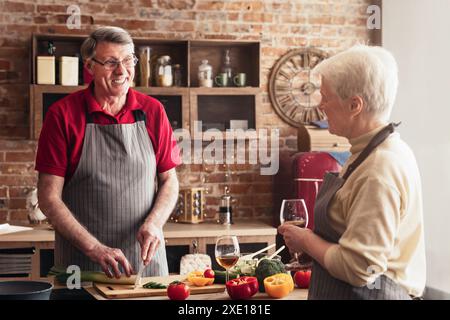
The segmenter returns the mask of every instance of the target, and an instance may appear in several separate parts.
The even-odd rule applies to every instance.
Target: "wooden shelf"
[[[261,89],[258,87],[244,87],[240,88],[236,87],[226,87],[222,88],[216,87],[211,88],[201,87],[192,87],[190,88],[190,92],[191,94],[202,95],[256,95],[260,93]]]
[[[199,83],[197,77],[198,67],[205,58],[212,67],[213,75],[217,75],[220,71],[224,56],[225,49],[230,49],[230,61],[233,74],[240,73],[246,73],[247,77],[247,84],[253,87],[260,87],[260,43],[253,41],[232,41],[210,40],[194,40],[190,42],[189,50],[190,58],[190,73],[189,75],[191,87],[198,87]]]
[[[194,121],[198,119],[198,96],[208,96],[220,105],[227,95],[230,99],[234,96],[249,96],[245,99],[251,101],[249,108],[253,109],[251,118],[255,120],[254,125],[249,123],[249,129],[254,129],[259,127],[254,116],[256,108],[260,103],[261,95],[261,89],[253,87],[233,88],[234,87],[220,88],[198,88],[176,87],[133,87],[133,89],[161,100],[166,96],[181,96],[181,102],[180,108],[181,112],[181,126],[178,127],[190,130],[193,135]],[[36,85],[30,85],[30,135],[31,139],[38,139],[42,126],[46,111],[50,104],[66,95],[86,88],[86,85],[78,86],[46,85]],[[219,118],[226,119],[226,110],[224,116]],[[166,109],[170,120],[170,111]],[[211,139],[203,139],[208,141]]]
[[[171,106],[166,111],[173,128],[181,128],[189,130],[193,133],[193,125],[195,120],[202,120],[221,119],[223,129],[229,129],[229,120],[247,120],[249,129],[258,129],[256,111],[261,103],[260,74],[260,42],[254,41],[191,40],[134,38],[135,52],[139,52],[140,47],[147,46],[151,47],[151,69],[152,73],[158,57],[162,55],[169,55],[172,59],[172,64],[180,64],[182,75],[182,87],[157,87],[153,78],[151,87],[141,87],[138,80],[136,90],[164,101]],[[52,41],[56,48],[56,58],[65,55],[80,55],[80,46],[87,36],[73,36],[49,34],[33,34],[32,41],[32,62],[30,94],[30,139],[38,139],[46,111],[50,105],[66,95],[86,87],[86,85],[72,86],[50,85],[36,85],[36,56],[46,54],[48,42]],[[198,87],[197,71],[202,59],[207,59],[213,70],[213,76],[220,72],[225,49],[230,49],[231,65],[234,73],[244,72],[247,76],[247,87],[218,87],[210,88]],[[139,78],[139,65],[136,65],[136,79]],[[79,83],[83,82],[80,77]]]
[[[51,103],[52,103],[66,95],[86,88],[86,85],[82,86],[43,85],[30,85],[30,139],[38,139],[46,112]],[[170,118],[176,117],[177,122],[179,121],[182,123],[177,127],[189,128],[190,117],[189,102],[189,92],[188,88],[178,87],[169,87],[165,88],[161,87],[134,87],[133,89],[153,97],[161,101],[165,107],[170,120],[174,120]],[[179,96],[181,101],[176,111],[170,110],[168,105],[161,100],[163,100],[171,96]],[[173,113],[174,117],[170,117]]]

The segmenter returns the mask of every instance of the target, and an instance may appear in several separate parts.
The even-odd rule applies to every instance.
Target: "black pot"
[[[0,300],[49,300],[53,287],[51,283],[46,282],[32,281],[7,281],[3,282],[0,282]]]

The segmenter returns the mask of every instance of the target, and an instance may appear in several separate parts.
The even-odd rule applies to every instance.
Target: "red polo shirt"
[[[154,149],[158,174],[162,173],[177,166],[180,162],[179,151],[172,134],[172,130],[163,106],[158,100],[141,93],[130,88],[127,95],[126,103],[122,110],[115,116],[103,110],[93,96],[93,85],[69,95],[53,104],[47,111],[39,139],[35,170],[40,172],[65,177],[67,182],[73,175],[80,160],[84,139],[86,123],[86,109],[90,114],[94,123],[103,125],[114,124],[126,124],[135,122],[132,110],[141,109],[146,113],[146,127]]]

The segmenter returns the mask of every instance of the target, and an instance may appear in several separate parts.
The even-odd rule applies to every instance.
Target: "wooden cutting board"
[[[123,285],[99,283],[94,283],[93,285],[104,297],[109,299],[130,298],[148,297],[157,296],[167,296],[167,289],[146,289],[141,286],[135,289],[134,290],[134,285]],[[167,286],[173,281],[182,281],[189,285],[191,295],[195,294],[214,293],[224,292],[225,288],[225,284],[215,284],[202,287],[198,287],[189,284],[185,275],[171,275],[173,276],[157,277],[150,277],[142,278],[142,285],[151,281],[161,283]]]

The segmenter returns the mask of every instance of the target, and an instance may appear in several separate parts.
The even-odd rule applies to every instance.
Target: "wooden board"
[[[141,286],[135,289],[134,290],[134,285],[119,285],[99,283],[94,283],[93,285],[101,295],[108,299],[131,298],[147,297],[162,296],[166,296],[166,289],[146,289]],[[167,285],[174,281],[182,281],[189,285],[190,289],[190,295],[198,294],[215,293],[224,292],[226,286],[222,284],[217,284],[201,287],[196,287],[188,283],[185,275],[171,275],[173,276],[159,277],[148,277],[142,279],[142,285],[151,281],[158,282]]]

